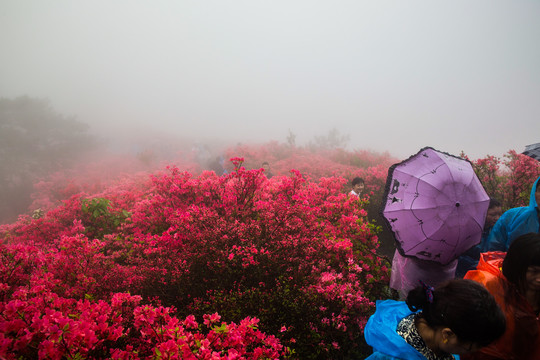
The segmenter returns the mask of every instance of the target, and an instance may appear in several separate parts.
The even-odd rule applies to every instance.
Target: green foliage
[[[111,211],[109,210],[110,202],[108,199],[102,198],[95,198],[91,199],[82,199],[81,204],[81,208],[82,212],[86,217],[83,222],[86,228],[87,236],[99,238],[106,234],[109,234],[115,232],[121,224],[125,223],[127,219],[131,216],[131,213],[125,210]]]
[[[108,211],[109,201],[108,199],[100,198],[96,198],[92,199],[82,199],[82,211],[86,214],[90,214],[93,221],[103,215],[109,215]]]

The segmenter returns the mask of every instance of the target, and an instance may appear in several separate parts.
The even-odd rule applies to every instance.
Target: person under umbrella
[[[383,200],[382,214],[396,241],[396,249],[392,265],[390,287],[398,291],[402,300],[410,290],[417,286],[419,279],[435,286],[454,277],[459,255],[480,242],[489,203],[489,198],[469,161],[461,158],[426,147],[405,161],[392,165],[389,170]]]
[[[500,202],[494,198],[490,198],[489,206],[480,243],[471,248],[461,256],[459,258],[457,267],[455,276],[461,278],[470,270],[475,269],[479,261],[481,252],[486,252],[487,239],[493,227],[502,214],[502,206]]]
[[[391,273],[389,286],[398,292],[400,299],[405,299],[409,291],[417,286],[419,280],[428,283],[436,285],[455,277],[458,259],[453,260],[447,264],[443,264],[436,262],[423,260],[413,257],[404,256],[396,249],[393,257]]]

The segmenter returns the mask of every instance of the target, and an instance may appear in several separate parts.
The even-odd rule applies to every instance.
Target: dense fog
[[[525,145],[540,141],[540,21],[540,2],[474,1],[435,2],[427,1],[134,1],[4,0],[0,2],[0,42],[2,51],[0,71],[2,178],[4,182],[31,182],[24,174],[36,176],[48,169],[74,162],[76,155],[109,151],[140,156],[148,149],[165,159],[196,146],[209,146],[216,150],[237,143],[293,142],[300,147],[332,138],[349,150],[365,149],[405,158],[427,145],[457,155],[462,151],[474,159],[488,155],[501,156],[509,150],[523,151]],[[5,190],[5,197],[20,198],[20,193]],[[25,139],[15,136],[23,131]]]
[[[161,136],[231,142],[285,140],[290,130],[301,144],[334,128],[350,136],[349,147],[388,151],[403,158],[428,145],[456,154],[463,150],[475,158],[489,154],[500,155],[511,148],[521,152],[525,145],[539,141],[540,53],[540,4],[536,2],[487,1],[434,3],[429,1],[178,1],[77,1],[3,0],[0,4],[0,42],[2,46],[2,65],[0,69],[0,97],[13,98],[24,95],[48,99],[58,111],[90,125],[91,130],[109,136],[118,147],[132,139],[138,142]]]

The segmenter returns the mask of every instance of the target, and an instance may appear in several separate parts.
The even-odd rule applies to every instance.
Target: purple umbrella
[[[398,250],[403,256],[410,256],[443,264],[447,264],[480,241],[489,203],[489,198],[473,169],[469,161],[426,147],[405,161],[392,165],[389,169],[383,201],[382,214],[393,232]]]

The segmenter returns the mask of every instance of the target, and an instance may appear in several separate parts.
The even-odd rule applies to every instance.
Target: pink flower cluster
[[[122,293],[115,293],[109,301],[63,298],[48,290],[51,284],[47,284],[47,278],[31,282],[29,290],[21,288],[13,293],[10,301],[3,302],[0,307],[2,318],[0,325],[0,356],[4,359],[32,358],[49,359],[82,358],[141,359],[160,357],[172,359],[277,359],[285,354],[285,350],[275,337],[266,335],[257,329],[257,319],[245,318],[238,326],[234,323],[220,323],[218,314],[205,316],[204,326],[197,323],[193,316],[188,316],[184,321],[172,316],[173,309],[160,306],[140,305],[141,297]]]

